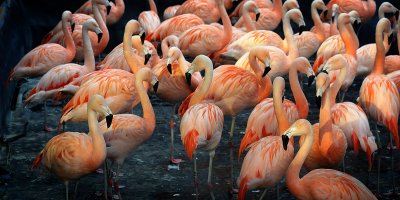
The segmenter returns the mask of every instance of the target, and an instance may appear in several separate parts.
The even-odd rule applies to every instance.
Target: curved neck
[[[150,6],[150,10],[154,12],[158,15],[158,13],[156,5],[154,1],[155,0],[148,0],[149,6]]]
[[[347,63],[345,67],[344,65],[340,70],[339,74],[335,81],[331,87],[331,106],[333,106],[336,102],[336,97],[339,91],[345,80],[347,71]]]
[[[322,96],[320,112],[319,117],[319,143],[321,143],[323,139],[328,139],[331,143],[332,141],[332,139],[324,138],[324,135],[329,136],[333,135],[331,134],[325,134],[332,131],[331,111],[331,91],[329,85]]]
[[[143,110],[143,118],[146,124],[145,128],[147,132],[151,132],[154,130],[155,126],[155,116],[154,111],[148,96],[147,93],[147,89],[144,87],[142,79],[139,77],[140,78],[136,78],[135,83],[136,90],[139,96]]]
[[[232,25],[229,17],[227,13],[223,3],[219,1],[218,2],[218,9],[220,14],[224,29],[224,35],[222,44],[225,44],[222,46],[224,46],[229,43],[232,38]]]
[[[98,114],[92,109],[88,106],[87,112],[88,116],[88,121],[89,131],[88,135],[92,138],[93,150],[93,154],[91,155],[95,156],[96,153],[100,153],[104,154],[105,144],[106,146],[103,135],[100,132],[99,134],[98,121]]]
[[[64,35],[65,35],[66,49],[68,53],[68,60],[72,60],[75,57],[76,51],[75,45],[70,31],[68,29],[67,20],[62,19],[62,27]]]
[[[182,74],[186,74],[185,73],[187,69],[187,65],[186,64],[187,62],[184,57],[182,53],[181,53],[178,59],[179,68]]]
[[[374,64],[373,74],[382,74],[383,72],[384,63],[385,57],[385,48],[383,42],[383,30],[382,26],[377,26],[376,30],[376,34],[375,38],[376,42],[376,54]]]
[[[356,52],[358,48],[359,44],[358,38],[357,37],[351,24],[350,23],[342,24],[344,23],[339,23],[339,30],[341,38],[342,38],[345,45],[346,50],[346,54],[349,54],[355,57],[356,56]]]
[[[291,90],[295,100],[296,107],[299,113],[299,117],[305,119],[307,118],[309,109],[308,103],[306,98],[301,88],[298,78],[298,71],[299,65],[304,65],[304,63],[300,63],[302,64],[297,64],[289,69],[289,81]]]
[[[283,22],[283,29],[286,41],[287,41],[289,50],[288,53],[289,60],[293,60],[299,56],[297,55],[299,55],[297,46],[294,41],[293,35],[293,31],[290,22],[290,15],[285,15]]]
[[[316,34],[318,39],[321,43],[323,42],[325,38],[323,24],[319,15],[317,9],[315,5],[312,5],[311,10],[311,16],[316,30]]]
[[[256,50],[250,51],[248,56],[249,62],[251,68],[254,72],[256,75],[258,79],[262,78],[262,73],[263,73],[260,66],[259,67],[258,59],[262,60],[269,56],[269,52],[264,49],[265,48],[259,47],[254,47],[258,49]]]
[[[93,1],[92,2],[93,12],[94,18],[98,24],[103,33],[103,35],[98,45],[102,47],[103,47],[107,46],[109,39],[109,33],[105,23],[102,17],[97,4]]]
[[[273,3],[273,12],[278,13],[280,13],[280,16],[282,16],[283,9],[282,0],[274,0]]]
[[[256,28],[255,23],[251,17],[248,9],[243,9],[242,14],[242,15],[245,25],[247,32],[253,31],[257,29]]]
[[[87,27],[83,26],[82,35],[83,44],[84,58],[84,65],[87,72],[90,72],[95,70],[95,62],[94,55],[89,36],[88,29]]]
[[[133,29],[132,31],[130,27],[127,27],[124,33],[123,44],[123,50],[124,56],[132,72],[135,74],[139,71],[139,66],[138,62],[134,56],[132,55],[136,52],[133,51],[132,44],[132,37]]]
[[[273,101],[274,109],[278,125],[280,135],[281,135],[289,128],[290,124],[286,115],[286,112],[283,107],[282,99],[282,95],[281,91],[278,95],[274,90],[273,95]]]
[[[338,14],[336,14],[331,24],[330,29],[330,34],[331,36],[337,34],[338,30],[337,24],[338,18]]]
[[[204,65],[206,66],[202,66],[202,67],[205,71],[204,81],[201,84],[196,90],[190,101],[189,106],[189,107],[196,104],[200,103],[204,98],[208,90],[211,85],[213,76],[213,67],[208,65]]]

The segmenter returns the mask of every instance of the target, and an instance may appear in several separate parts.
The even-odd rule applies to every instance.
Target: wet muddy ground
[[[126,186],[121,189],[122,198],[127,199],[195,199],[193,181],[193,162],[189,160],[183,148],[179,133],[179,119],[177,119],[175,129],[175,156],[184,160],[180,165],[178,170],[168,170],[170,133],[169,124],[172,111],[172,105],[162,101],[152,94],[151,99],[156,115],[156,127],[151,139],[128,157],[121,170],[120,185]],[[11,156],[7,164],[5,157],[5,148],[3,148],[0,166],[0,199],[24,200],[33,199],[64,199],[64,184],[52,174],[31,170],[32,161],[50,139],[58,133],[54,132],[46,132],[42,131],[44,115],[43,108],[32,111],[21,107],[22,95],[20,95],[16,111],[9,114],[9,130],[8,137],[23,132],[25,122],[29,122],[26,128],[26,136],[12,143],[10,147]],[[230,174],[230,154],[228,141],[231,118],[226,116],[222,139],[217,149],[214,161],[213,176],[214,192],[217,199],[237,199],[237,194],[231,195],[230,190],[232,186]],[[377,172],[377,158],[375,162],[369,177],[367,170],[367,160],[363,151],[357,156],[350,150],[346,153],[345,165],[345,171],[363,182],[371,191],[376,192]],[[383,156],[380,182],[381,186],[381,199],[400,199],[400,197],[393,197],[386,194],[392,192],[392,177],[395,183],[396,191],[400,191],[400,176],[399,172],[400,152],[395,150],[395,171],[393,177],[390,168],[389,150],[385,148],[381,150]],[[103,188],[103,174],[93,173],[81,178],[76,199],[104,199],[101,195]],[[237,118],[234,139],[234,180],[238,177],[243,157],[239,162],[236,158],[240,141],[243,136],[251,109],[243,111]],[[208,163],[208,152],[201,151],[197,154],[200,199],[210,199],[207,183]],[[318,112],[314,101],[315,85],[305,89],[310,106],[309,120],[313,123],[317,122]],[[57,125],[63,104],[48,102],[48,108],[49,124],[54,127]],[[362,79],[357,78],[347,94],[346,100],[355,102]],[[279,199],[294,199],[285,186],[285,182],[283,179],[279,185],[280,190]],[[87,124],[67,124],[65,130],[87,132]],[[260,189],[247,192],[247,199],[258,199],[264,190]],[[23,85],[20,94],[23,94],[31,88],[39,79],[34,79]],[[389,141],[388,134],[384,127],[380,127],[384,147]],[[277,194],[275,188],[270,188],[265,199],[277,199]],[[134,109],[135,114],[142,115],[141,107],[139,106]],[[287,83],[286,97],[293,100]],[[74,181],[70,185],[70,198],[73,194]],[[303,169],[302,174],[307,173]],[[232,187],[237,187],[235,183]]]

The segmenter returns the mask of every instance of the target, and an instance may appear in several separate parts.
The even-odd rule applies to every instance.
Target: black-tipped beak
[[[185,75],[186,81],[189,86],[191,86],[191,77],[192,75],[190,73],[186,72]]]
[[[282,139],[283,147],[285,151],[287,150],[287,146],[289,142],[289,137],[286,135],[282,135]]]
[[[112,122],[113,116],[114,115],[110,114],[106,116],[107,129],[108,128],[110,127]]]
[[[104,34],[100,32],[100,33],[97,34],[98,38],[98,43],[100,43],[101,39],[103,35]]]
[[[153,85],[153,89],[155,93],[157,92],[159,83],[158,81]]]
[[[324,10],[323,13],[323,17],[326,18],[328,14],[328,10]]]
[[[75,23],[72,23],[71,26],[71,32],[74,32],[75,27]]]
[[[324,73],[328,74],[327,70],[324,69],[319,72],[320,73]]]
[[[143,45],[146,37],[146,36],[145,32],[143,32],[140,37],[142,43]]]
[[[260,12],[256,12],[256,20],[257,22],[260,16]]]
[[[168,63],[170,64],[167,64],[167,69],[170,74],[172,74],[172,64]]]
[[[316,96],[316,104],[319,109],[321,106],[322,97],[320,96]]]
[[[145,55],[145,59],[144,64],[145,66],[148,62],[151,56],[151,55],[152,54],[148,53],[146,54]]]
[[[308,86],[309,88],[312,84],[315,78],[315,75],[312,75],[308,77]]]
[[[262,75],[262,77],[264,77],[268,74],[271,69],[271,68],[272,67],[269,66],[265,67],[265,69]]]
[[[106,6],[107,10],[107,14],[108,16],[111,10],[111,5],[107,5],[109,6]]]
[[[162,45],[160,44],[159,43],[156,47],[157,53],[160,57],[162,54]],[[153,45],[154,47],[154,44]]]
[[[300,25],[299,28],[299,34],[300,36],[305,29],[305,25]]]
[[[356,20],[353,25],[353,28],[356,33],[357,33],[359,28],[360,28],[361,24],[362,23],[360,23]]]

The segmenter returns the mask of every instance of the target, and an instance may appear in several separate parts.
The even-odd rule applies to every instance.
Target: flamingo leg
[[[231,142],[232,148],[233,146],[233,134],[235,126],[235,124],[236,116],[232,116],[232,120],[231,124],[230,135],[229,141]]]
[[[213,200],[215,199],[215,197],[213,191],[213,187],[211,182],[212,174],[212,169],[213,159],[215,155],[215,151],[213,151],[209,153],[210,158],[209,163],[208,179],[208,184],[210,192],[210,195]]]
[[[76,196],[78,188],[79,182],[80,181],[79,178],[76,182],[74,191],[74,195],[73,199],[75,200],[76,198]]]
[[[377,193],[379,196],[380,192],[380,169],[381,161],[380,163],[381,159],[381,143],[379,134],[380,134],[378,129],[377,124],[376,122],[372,122],[374,123],[374,128],[375,126],[376,133],[378,144],[377,143],[378,147],[377,155],[378,159],[378,169],[377,186]]]
[[[235,182],[234,177],[234,169],[233,164],[234,160],[233,149],[233,132],[234,130],[236,117],[234,116],[232,116],[232,120],[230,134],[229,142],[230,150],[230,160],[231,176],[231,180],[232,186],[231,184],[232,190],[233,190]]]
[[[108,164],[107,159],[104,162],[104,194],[105,200],[108,200],[108,176],[107,169],[108,171],[107,166]]]
[[[168,168],[169,169],[175,169],[179,170],[179,163],[183,161],[180,159],[175,159],[174,156],[174,126],[175,128],[174,118],[176,106],[176,104],[174,104],[172,112],[172,115],[170,123],[171,135],[170,153],[170,164]],[[175,165],[176,166],[171,166],[171,164]]]
[[[66,196],[66,200],[68,200],[68,181],[66,181],[64,182],[65,186]]]
[[[116,199],[122,200],[122,197],[120,192],[119,181],[120,169],[121,165],[119,164],[117,164],[117,168],[116,177],[114,183],[114,188],[117,194],[118,199],[117,197]]]
[[[391,169],[392,177],[391,175],[392,183],[392,191],[391,196],[394,197],[398,195],[396,192],[395,186],[394,173],[394,153],[393,138],[391,134],[390,135],[390,144],[391,150],[390,148],[391,152]]]
[[[198,196],[199,194],[198,189],[198,185],[197,170],[197,166],[196,159],[197,161],[196,151],[194,151],[194,159],[193,157],[194,161],[194,182],[195,188],[196,200],[198,200]]]
[[[265,196],[267,192],[268,188],[265,188],[259,199],[260,200],[262,200]]]
[[[47,132],[51,132],[57,130],[49,127],[48,127],[47,123],[48,125],[47,117],[48,119],[47,113],[48,115],[47,110],[47,102],[45,99],[44,104],[44,113],[45,111],[44,116],[44,125],[43,130]]]

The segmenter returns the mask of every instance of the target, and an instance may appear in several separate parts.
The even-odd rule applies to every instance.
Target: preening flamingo
[[[170,6],[165,9],[163,15],[163,19],[166,20],[171,18],[175,16],[177,10],[178,10],[181,5],[173,5],[175,6]]]
[[[130,114],[119,114],[114,116],[111,128],[106,127],[107,122],[104,120],[99,123],[99,128],[103,134],[105,142],[107,146],[106,148],[107,154],[106,158],[117,163],[116,179],[114,182],[114,188],[120,197],[118,184],[119,170],[127,156],[145,142],[152,136],[155,126],[155,114],[147,93],[147,89],[144,88],[143,82],[146,82],[153,86],[155,92],[157,92],[158,82],[157,77],[147,68],[141,68],[135,75],[135,87],[143,109],[143,117]],[[103,171],[107,172],[107,169]]]
[[[224,26],[224,30],[221,30],[214,26],[210,25],[199,25],[191,28],[182,33],[179,38],[179,44],[178,46],[181,50],[183,54],[187,56],[194,57],[201,54],[208,55],[215,52],[220,50],[226,46],[230,41],[232,37],[232,27],[231,22],[228,16],[224,6],[223,0],[211,0],[216,2],[218,9],[219,14],[220,12],[222,22]]]
[[[388,73],[396,71],[400,69],[400,55],[390,55],[385,57],[384,73]],[[398,52],[400,52],[400,20],[398,20],[397,29],[397,35],[396,33],[397,40]],[[389,77],[389,74],[388,75]]]
[[[249,151],[244,158],[239,178],[237,179],[237,183],[240,187],[238,198],[242,200],[245,199],[245,193],[249,190],[261,187],[270,187],[276,185],[282,178],[285,174],[288,167],[293,158],[294,154],[293,139],[289,146],[289,152],[284,150],[282,144],[281,135],[290,125],[282,102],[285,85],[285,81],[281,76],[274,79],[273,88],[273,104],[279,130],[279,135],[275,136],[268,136],[263,138],[252,144]],[[266,193],[266,189],[260,198],[261,200]]]
[[[145,11],[141,12],[139,16],[138,15],[138,20],[141,25],[143,28],[146,34],[146,35],[152,33],[160,24],[160,20],[158,14],[156,5],[154,1],[155,0],[148,0],[149,5],[150,7],[150,11]]]
[[[124,13],[125,9],[125,5],[123,0],[115,0],[115,4],[112,2],[110,2],[111,7],[110,10],[109,14],[106,17],[106,24],[108,25],[112,25],[117,23],[120,19]],[[92,0],[88,0],[90,1],[85,2],[79,9],[74,12],[76,13],[80,13],[88,15],[94,14],[93,13],[91,1]]]
[[[317,76],[316,83],[316,101],[318,106],[320,106],[319,123],[314,124],[314,136],[316,139],[312,145],[312,151],[307,155],[307,159],[305,161],[305,165],[308,170],[311,170],[319,168],[334,168],[338,166],[343,160],[346,152],[347,146],[347,142],[346,137],[341,129],[337,126],[332,124],[331,109],[331,92],[330,81],[329,76],[325,73],[321,73]],[[300,142],[300,146],[305,145],[305,137],[301,137]]]
[[[58,91],[66,85],[70,83],[75,79],[79,78],[88,73],[94,71],[95,66],[95,62],[92,47],[90,43],[90,39],[88,35],[88,30],[95,32],[98,36],[100,41],[102,33],[101,30],[95,20],[90,19],[83,24],[83,36],[85,60],[83,66],[74,63],[70,63],[57,66],[48,71],[39,81],[37,85],[30,91],[26,100],[25,101],[25,106],[32,107],[36,105],[40,104],[44,102],[45,110],[45,115],[44,130],[51,131],[51,129],[47,127],[47,117],[46,100],[50,98],[54,98]]]
[[[376,124],[382,124],[390,131],[391,144],[393,137],[397,148],[400,148],[400,145],[398,131],[398,119],[400,108],[400,100],[399,93],[395,85],[386,75],[382,74],[385,60],[385,50],[383,42],[383,34],[391,32],[390,21],[385,18],[381,18],[378,22],[375,35],[377,52],[375,57],[374,68],[370,75],[365,78],[361,86],[359,94],[359,102],[366,113],[374,122],[376,128]],[[379,133],[375,134],[377,136],[379,148],[381,148]],[[378,179],[378,192],[379,194],[379,177]],[[393,150],[392,152],[392,160],[393,158]]]
[[[282,136],[283,146],[286,150],[290,138],[296,136],[300,136],[304,137],[304,142],[294,159],[290,164],[286,173],[286,184],[290,193],[298,199],[359,199],[372,200],[377,199],[365,185],[355,178],[345,173],[336,170],[328,169],[316,169],[311,171],[304,176],[300,178],[299,175],[301,168],[307,158],[313,147],[315,134],[313,132],[313,128],[307,120],[303,119],[299,119],[291,125],[289,129],[286,130]],[[289,146],[289,152],[291,149]]]
[[[75,180],[96,170],[104,161],[106,157],[106,144],[99,130],[97,118],[102,117],[106,117],[107,127],[110,127],[113,117],[112,112],[103,97],[99,95],[94,95],[90,97],[87,107],[87,115],[89,129],[89,133],[67,132],[62,133],[54,137],[48,142],[44,148],[36,157],[32,165],[33,168],[42,167],[55,174],[64,181],[66,190],[66,199],[68,200],[68,184],[70,180]]]
[[[361,0],[330,0],[328,4],[327,3],[328,13],[324,18],[331,16],[332,8],[333,5],[336,4],[339,6],[339,12],[342,13],[348,13],[354,10],[358,12],[361,19],[361,22],[364,23],[368,22],[375,14],[376,9],[376,5],[375,0],[365,0],[367,1]],[[327,18],[326,21],[329,21],[329,18]]]
[[[213,66],[211,60],[207,57],[203,55],[199,55],[193,60],[192,65],[188,68],[187,73],[191,74],[198,71],[205,70],[205,80],[196,90],[189,103],[189,107],[182,117],[180,126],[181,138],[189,158],[192,159],[194,153],[194,182],[196,190],[196,200],[198,197],[198,187],[196,157],[196,153],[197,149],[206,149],[210,155],[208,177],[208,183],[212,199],[215,199],[212,189],[211,177],[212,173],[212,163],[215,151],[220,141],[224,122],[224,118],[222,110],[212,102],[202,102],[208,94],[207,93],[211,86],[213,79]]]
[[[334,4],[332,8],[331,19],[329,22],[330,23],[324,22],[322,22],[320,17],[319,16],[317,12],[317,15],[314,17],[318,17],[318,19],[314,18],[313,12],[311,15],[312,18],[314,23],[314,26],[309,30],[312,32],[316,34],[318,33],[322,33],[323,34],[325,39],[331,36],[339,33],[337,30],[337,17],[339,13],[338,12],[339,8],[337,4]],[[324,10],[321,12],[325,14],[323,15],[327,15],[328,13],[326,6],[325,5],[325,10]],[[317,24],[314,20],[314,19],[317,20]],[[336,17],[336,21],[335,19]],[[335,30],[336,28],[336,32]]]
[[[274,111],[273,98],[267,98],[260,102],[252,111],[247,122],[245,134],[240,144],[239,155],[250,145],[261,138],[269,136],[278,136],[279,134],[278,126],[276,116]],[[309,86],[310,86],[314,79],[315,75],[308,60],[303,57],[297,57],[292,63],[289,72],[289,77],[290,87],[294,97],[295,103],[287,99],[283,100],[283,108],[288,119],[289,124],[291,124],[299,118],[307,118],[309,108],[307,100],[301,88],[298,78],[298,72],[300,72],[307,75]],[[255,51],[253,48],[251,52]],[[263,51],[258,54],[265,52]]]
[[[237,17],[241,15],[242,15],[242,9],[245,3],[249,1],[250,0],[242,0],[231,13],[229,16],[230,17]],[[259,8],[269,8],[269,9],[273,8],[274,4],[269,0],[251,0],[254,1],[256,3]],[[291,1],[297,1],[295,0],[288,0]]]
[[[222,13],[219,9],[219,4],[217,1],[213,0],[187,0],[179,7],[175,14],[175,16],[186,14],[191,13],[189,14],[194,14],[201,18],[206,24],[211,24],[209,23],[217,22],[221,17],[222,19]],[[232,0],[221,0],[222,6],[227,9],[232,5]]]
[[[70,22],[72,28],[74,23],[72,19],[72,13],[69,11],[64,11],[62,15],[62,29],[66,36],[66,47],[53,43],[47,44],[43,44],[35,48],[23,56],[19,62],[15,66],[10,73],[9,80],[18,79],[27,77],[31,77],[40,76],[44,74],[54,67],[59,65],[68,63],[72,61],[76,53],[75,46],[71,34],[68,29],[68,22]]]
[[[235,23],[234,27],[238,28],[242,28],[242,30],[252,31],[257,29],[258,30],[255,25],[255,23],[257,23],[260,16],[261,15],[260,10],[257,5],[254,1],[246,1],[242,8],[242,15],[240,19]],[[251,18],[250,13],[252,14],[254,13],[255,15],[255,21],[253,24],[252,20],[254,20],[254,19]]]

